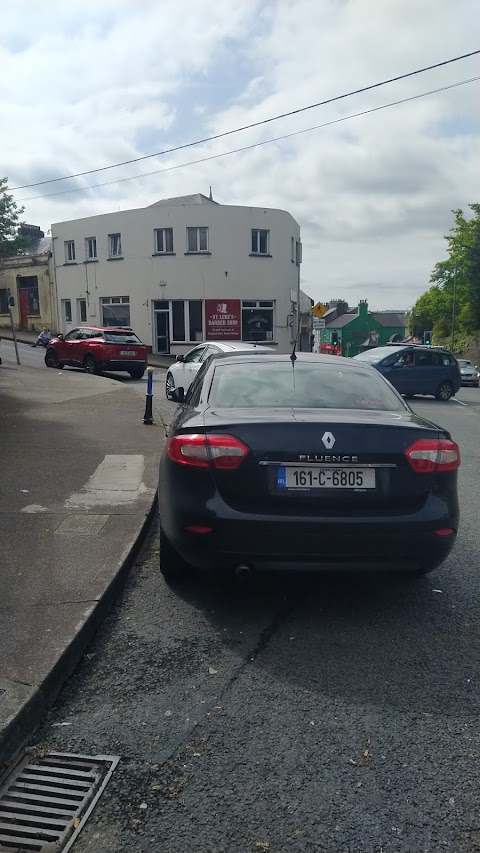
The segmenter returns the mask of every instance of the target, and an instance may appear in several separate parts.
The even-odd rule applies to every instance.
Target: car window
[[[76,340],[81,339],[81,335],[82,331],[81,329],[75,329],[73,330],[72,330],[64,336],[64,340],[67,341],[72,341]]]
[[[402,357],[402,353],[399,354],[396,350],[393,354],[391,354],[386,358],[381,361],[381,367],[390,367],[399,361]]]
[[[107,343],[132,344],[140,344],[141,342],[139,338],[132,331],[124,330],[119,332],[107,331],[104,333],[98,333],[104,338]]]
[[[402,350],[401,352],[397,353],[397,357],[394,363],[397,363],[401,365],[408,366],[414,366],[415,362],[415,353],[410,349],[408,350]]]
[[[199,404],[201,396],[204,376],[208,369],[209,361],[203,362],[194,380],[190,386],[185,397],[185,405],[195,408]]]
[[[203,362],[210,356],[218,354],[218,353],[222,351],[217,347],[213,345],[208,345],[204,350],[201,357],[201,361]]]
[[[473,364],[471,361],[467,360],[459,360],[458,363],[461,368],[473,368]]]
[[[209,405],[224,408],[248,408],[263,407],[286,408],[335,408],[384,410],[401,412],[405,410],[405,406],[396,393],[377,372],[319,363],[296,363],[294,367],[290,361],[264,363],[240,362],[236,364],[217,364],[209,397]]]
[[[439,353],[435,351],[419,350],[416,353],[415,365],[419,367],[423,367],[442,366],[442,361]]]
[[[204,351],[206,347],[202,345],[201,347],[197,347],[186,354],[184,358],[184,363],[193,363],[201,361]]]
[[[444,366],[455,366],[456,364],[456,359],[449,353],[445,352],[441,353],[441,360]]]

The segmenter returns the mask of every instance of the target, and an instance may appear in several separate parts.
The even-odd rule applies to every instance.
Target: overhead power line
[[[295,115],[365,92],[417,75],[442,67],[479,54],[480,49],[461,55],[384,80],[334,97],[261,120],[198,140],[182,144],[162,151],[113,164],[88,170],[82,172],[10,188],[11,191],[34,187],[93,174],[175,152],[184,149],[222,138],[240,132],[251,129],[285,118]]]
[[[280,136],[231,150],[203,157],[196,160],[174,165],[149,172],[76,188],[41,195],[26,197],[16,200],[21,202],[90,190],[167,172],[225,157],[233,154],[242,152],[297,136],[302,134],[333,125],[355,118],[370,114],[398,105],[423,98],[427,96],[452,89],[473,82],[480,80],[480,75],[468,79],[392,102],[332,120],[324,123]]]

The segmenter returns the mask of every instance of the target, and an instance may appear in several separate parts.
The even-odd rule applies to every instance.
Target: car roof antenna
[[[300,311],[299,313],[298,322],[297,326],[296,335],[293,345],[292,354],[291,352],[290,359],[291,361],[293,366],[294,366],[297,359],[296,351],[297,347],[297,343],[299,338],[300,328]]]

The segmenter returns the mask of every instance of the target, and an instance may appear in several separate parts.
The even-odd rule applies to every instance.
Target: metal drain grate
[[[83,827],[118,763],[119,758],[111,756],[86,756],[53,752],[35,757],[35,753],[26,754],[10,773],[0,791],[0,853],[66,853],[71,847],[77,835]]]

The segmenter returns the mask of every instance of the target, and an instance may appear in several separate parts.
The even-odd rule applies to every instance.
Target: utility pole
[[[454,268],[453,293],[452,323],[451,342],[451,348],[452,354],[454,351],[455,337],[456,303],[457,276],[457,263],[455,263]]]
[[[12,310],[12,306],[13,298],[10,290],[8,287],[7,292],[7,297],[9,314],[12,332],[15,350],[16,356],[17,365],[20,365],[19,353],[15,327]]]
[[[302,260],[302,243],[298,239],[295,244],[295,260],[297,268],[297,332],[296,336],[297,344],[297,348],[300,349],[300,340],[301,318],[301,290],[300,267]]]

